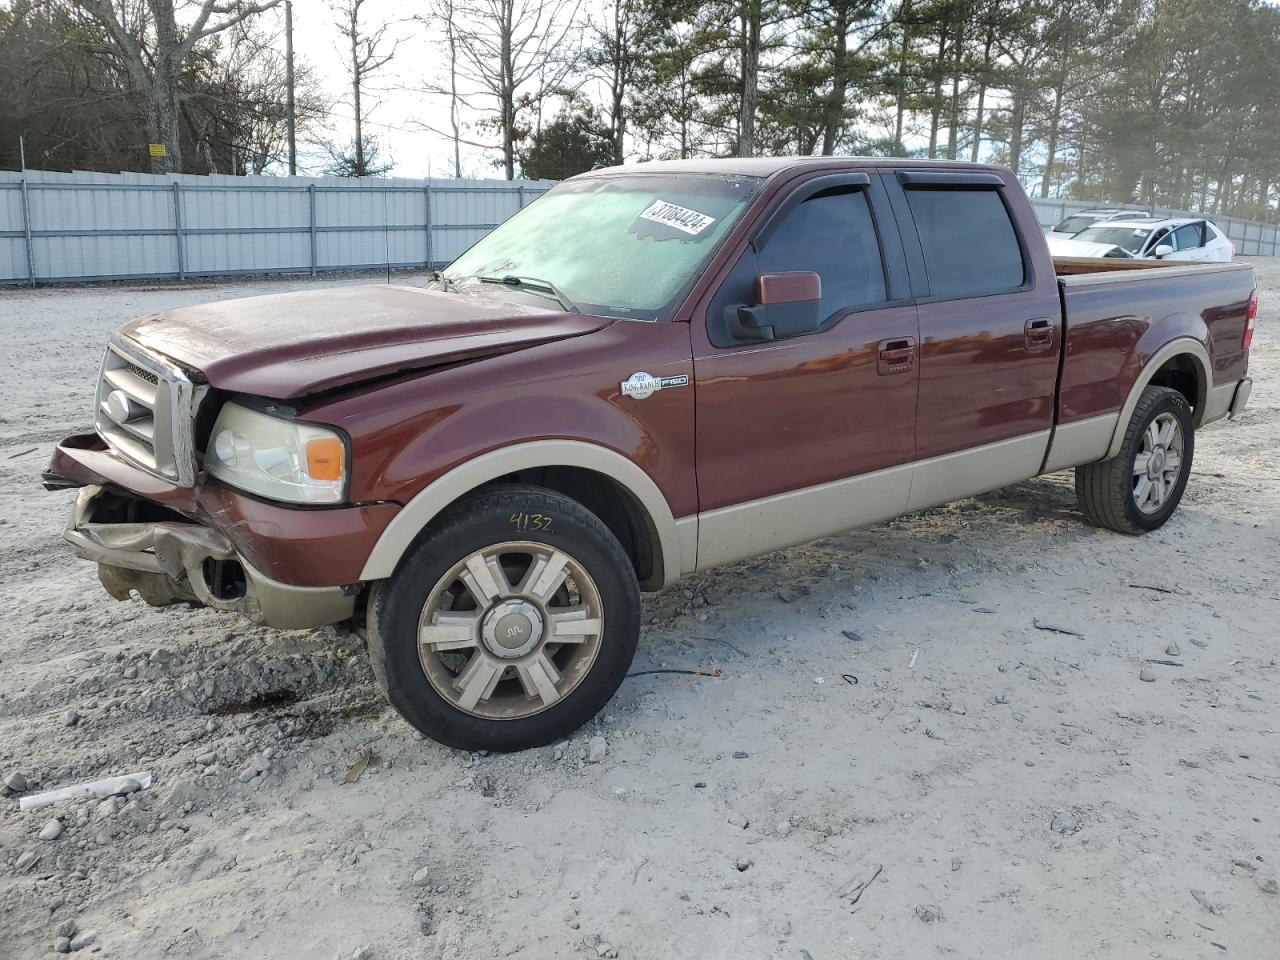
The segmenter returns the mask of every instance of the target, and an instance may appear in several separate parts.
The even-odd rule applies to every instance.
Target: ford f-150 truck
[[[1244,407],[1257,292],[1249,265],[1051,259],[1029,203],[1009,170],[974,164],[875,159],[807,158],[669,162],[595,171],[567,180],[505,222],[424,285],[337,285],[174,310],[128,323],[107,346],[96,391],[96,430],[63,440],[44,478],[49,487],[79,487],[66,537],[114,598],[202,604],[285,629],[349,622],[366,636],[376,678],[392,704],[417,729],[443,743],[470,749],[518,749],[563,738],[602,709],[626,674],[638,641],[640,596],[704,569],[1072,467],[1081,510],[1092,523],[1133,535],[1164,525],[1184,493],[1198,429]]]

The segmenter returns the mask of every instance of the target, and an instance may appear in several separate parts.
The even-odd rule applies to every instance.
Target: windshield
[[[720,241],[758,191],[760,180],[747,177],[633,174],[568,181],[557,186],[487,235],[443,271],[444,278],[462,288],[483,278],[510,278],[505,287],[492,282],[483,289],[489,293],[502,289],[536,295],[550,284],[577,308],[589,312],[650,320],[662,316],[695,278]]]
[[[1098,226],[1086,230],[1077,235],[1074,239],[1079,241],[1101,243],[1117,246],[1132,254],[1136,254],[1142,247],[1151,230],[1143,228],[1108,226]]]
[[[1054,232],[1063,233],[1076,234],[1084,230],[1099,220],[1099,216],[1088,216],[1076,215],[1067,218],[1053,228]]]

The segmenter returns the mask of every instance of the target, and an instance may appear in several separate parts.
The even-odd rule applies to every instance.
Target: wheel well
[[[518,471],[493,480],[485,485],[516,482],[544,487],[574,499],[596,515],[615,535],[632,562],[641,589],[655,589],[662,576],[662,560],[658,537],[646,512],[628,490],[612,478],[587,468],[559,466],[545,466]]]
[[[1183,395],[1198,416],[1201,413],[1205,397],[1206,384],[1201,384],[1201,376],[1197,362],[1190,354],[1180,354],[1164,362],[1151,379],[1149,385],[1168,387],[1176,390]]]

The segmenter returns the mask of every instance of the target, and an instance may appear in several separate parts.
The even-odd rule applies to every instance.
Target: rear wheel
[[[623,548],[600,519],[571,498],[537,487],[506,486],[483,489],[455,506],[427,531],[390,579],[381,585],[371,605],[369,643],[375,674],[392,705],[418,730],[444,744],[465,749],[517,750],[564,738],[596,714],[616,691],[633,657],[639,630],[639,595],[633,568]]]
[[[1161,527],[1176,509],[1183,495],[1191,467],[1194,445],[1192,410],[1184,396],[1170,387],[1147,386],[1141,395],[1128,425],[1119,453],[1111,459],[1076,468],[1076,492],[1083,514],[1094,524],[1125,533],[1141,533]]]

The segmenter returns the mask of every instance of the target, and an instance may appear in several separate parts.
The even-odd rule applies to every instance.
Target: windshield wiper
[[[557,300],[566,311],[574,313],[581,313],[580,309],[552,282],[540,278],[509,275],[502,276],[477,276],[477,280],[483,283],[500,284],[529,290],[536,293],[544,293]]]

